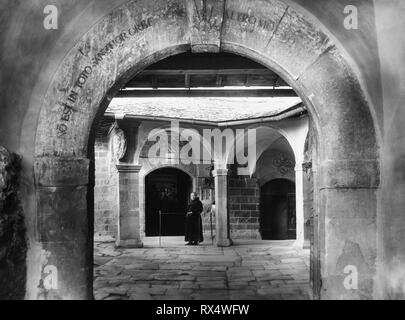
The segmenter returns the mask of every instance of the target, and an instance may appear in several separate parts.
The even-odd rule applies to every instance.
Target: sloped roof
[[[138,116],[165,117],[171,118],[188,119],[217,122],[249,119],[274,116],[300,105],[301,101],[300,97],[285,97],[251,98],[216,98],[212,97],[202,98],[180,97],[172,98],[114,98],[111,102],[106,112],[111,113]]]

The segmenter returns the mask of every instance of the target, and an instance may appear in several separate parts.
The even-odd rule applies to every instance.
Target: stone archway
[[[307,106],[315,125],[319,146],[318,159],[314,165],[318,222],[316,245],[318,253],[312,266],[320,265],[316,272],[323,281],[315,284],[315,292],[322,298],[371,298],[373,294],[373,278],[375,274],[377,189],[379,185],[379,171],[377,138],[372,116],[358,78],[340,51],[324,31],[322,26],[313,24],[309,18],[280,0],[251,0],[203,1],[205,5],[196,7],[194,1],[182,0],[158,1],[130,1],[114,10],[85,33],[81,40],[65,56],[44,98],[39,117],[35,142],[35,165],[37,231],[36,246],[41,258],[32,263],[28,281],[39,284],[28,294],[35,298],[84,299],[92,297],[92,235],[91,228],[92,210],[87,194],[91,195],[89,176],[88,143],[94,119],[103,112],[116,91],[132,76],[144,67],[165,57],[191,49],[196,52],[221,50],[245,56],[261,63],[277,72],[296,90]],[[359,290],[352,292],[343,288],[344,268],[348,264],[359,266]],[[49,265],[58,271],[57,287],[49,288],[43,287],[43,280],[48,276]],[[210,15],[205,14],[206,7],[212,11]]]
[[[295,245],[300,248],[304,247],[305,238],[304,231],[304,221],[303,184],[302,180],[303,176],[303,169],[304,141],[308,128],[308,121],[304,118],[290,119],[285,122],[263,123],[258,123],[247,126],[247,129],[256,129],[256,152],[249,152],[249,156],[254,159],[249,159],[248,164],[252,164],[252,168],[248,170],[252,175],[257,169],[257,165],[262,155],[274,143],[280,139],[284,139],[288,145],[289,150],[285,150],[292,155],[295,165],[293,169],[295,176],[294,185],[295,183],[296,204],[295,208],[296,212],[296,238]],[[279,178],[285,177],[277,171],[269,171],[267,179],[260,182],[264,183],[274,179],[280,174]],[[234,151],[232,147],[230,154]]]

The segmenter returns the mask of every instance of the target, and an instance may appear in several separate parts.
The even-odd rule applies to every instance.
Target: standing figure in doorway
[[[199,199],[196,192],[192,192],[190,196],[191,200],[188,206],[186,217],[185,226],[185,239],[188,243],[185,245],[198,245],[198,242],[203,242],[203,238],[202,221],[201,214],[203,210],[203,206],[201,201]]]

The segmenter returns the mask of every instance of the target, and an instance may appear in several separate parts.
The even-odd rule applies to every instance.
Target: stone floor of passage
[[[96,300],[206,300],[283,300],[310,299],[309,286],[309,250],[301,250],[294,246],[294,241],[278,241],[252,240],[235,241],[232,246],[220,248],[206,242],[196,246],[184,246],[183,237],[165,237],[160,240],[154,237],[144,239],[144,248],[125,249],[115,248],[113,243],[95,242],[94,255],[94,296]]]

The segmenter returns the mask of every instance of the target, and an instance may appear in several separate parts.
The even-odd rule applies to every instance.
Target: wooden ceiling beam
[[[212,87],[241,86],[264,86],[273,87],[288,86],[277,74],[268,69],[212,69],[196,70],[192,69],[178,70],[164,70],[160,69],[152,70],[146,70],[128,82],[124,88],[179,88],[204,87],[208,88]]]
[[[218,74],[225,75],[238,75],[243,74],[243,75],[247,74],[258,75],[271,75],[278,76],[274,72],[268,69],[265,68],[261,69],[176,69],[172,70],[168,69],[147,69],[138,74],[137,77],[140,77],[148,75],[183,75],[187,74],[194,75],[214,75]]]
[[[231,89],[233,90],[225,89],[200,89],[196,90],[192,89],[178,89],[170,90],[159,89],[155,90],[121,90],[117,95],[117,97],[295,97],[297,96],[294,90],[290,89]]]
[[[216,87],[222,87],[222,81],[223,79],[221,75],[217,74],[216,77]]]
[[[187,73],[185,75],[185,88],[190,88],[190,75],[191,74]]]

